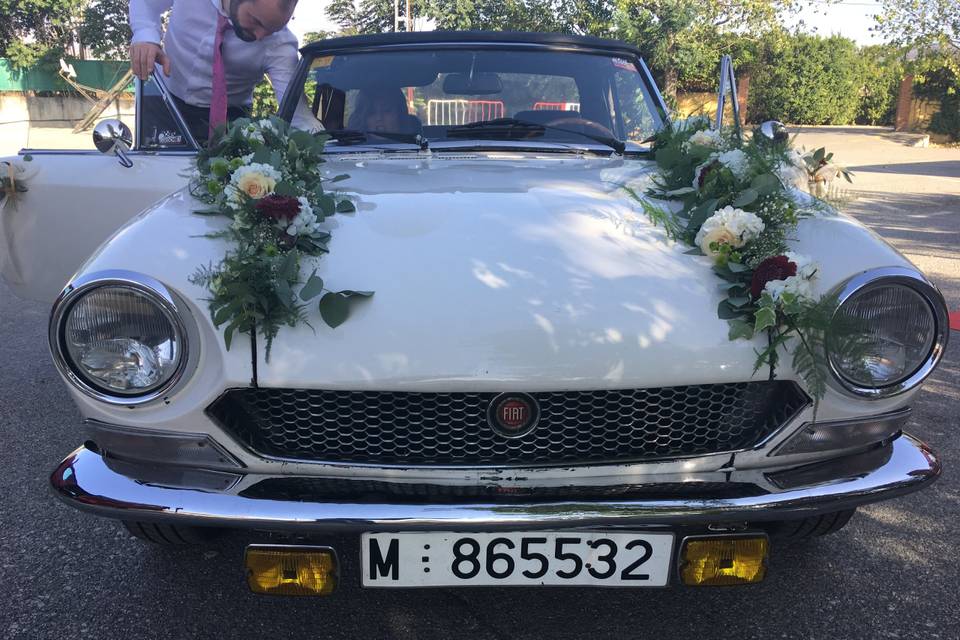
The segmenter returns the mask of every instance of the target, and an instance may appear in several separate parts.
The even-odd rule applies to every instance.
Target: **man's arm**
[[[278,103],[282,101],[292,77],[295,73],[299,63],[298,47],[296,38],[288,29],[276,34],[276,43],[267,50],[264,66],[264,71],[269,78],[277,96]]]
[[[281,103],[299,63],[298,44],[295,36],[288,31],[277,45],[269,49],[265,63],[265,73],[269,78],[277,97],[278,104]],[[309,107],[301,95],[291,123],[297,127],[308,130],[317,130],[323,128],[313,115]]]
[[[170,76],[170,61],[161,48],[161,21],[163,13],[171,8],[174,0],[130,0],[129,9],[129,20],[133,35],[130,49],[131,67],[135,75],[146,82],[156,63],[161,64],[165,75]]]

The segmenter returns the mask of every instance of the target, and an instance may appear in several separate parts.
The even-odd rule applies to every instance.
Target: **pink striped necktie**
[[[222,48],[224,35],[229,26],[229,22],[226,17],[218,13],[217,30],[214,44],[212,78],[212,88],[209,123],[209,136],[212,140],[214,129],[227,121],[227,93],[225,71]]]

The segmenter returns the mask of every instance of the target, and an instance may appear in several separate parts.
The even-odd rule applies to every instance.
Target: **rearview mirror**
[[[446,94],[465,95],[487,95],[501,93],[503,88],[500,78],[496,73],[475,73],[471,75],[460,73],[454,73],[446,76],[443,85],[443,90]]]

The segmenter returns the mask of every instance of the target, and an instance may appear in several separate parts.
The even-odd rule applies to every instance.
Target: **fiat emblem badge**
[[[522,436],[530,432],[536,427],[540,417],[540,407],[534,398],[528,394],[522,393],[502,393],[493,398],[488,408],[487,413],[488,422],[493,430],[503,437],[514,438]]]

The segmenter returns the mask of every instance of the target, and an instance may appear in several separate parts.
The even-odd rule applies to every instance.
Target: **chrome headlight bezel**
[[[122,270],[109,270],[85,274],[78,277],[65,287],[53,305],[49,325],[48,335],[51,354],[58,370],[66,379],[85,395],[100,401],[115,405],[132,407],[149,403],[165,397],[185,382],[185,373],[196,364],[195,350],[190,347],[197,340],[192,317],[185,303],[160,282],[143,274]],[[69,355],[64,340],[64,324],[75,304],[92,291],[104,287],[117,287],[131,289],[144,296],[159,307],[163,314],[172,324],[181,348],[179,361],[170,377],[158,386],[145,391],[126,394],[107,390],[90,381],[79,371]]]
[[[915,388],[927,378],[943,357],[949,338],[949,319],[946,304],[939,290],[919,272],[905,267],[886,267],[869,270],[852,277],[837,288],[834,292],[837,302],[834,318],[848,300],[857,294],[878,286],[897,285],[907,287],[920,296],[928,305],[935,324],[933,339],[929,354],[916,369],[906,377],[892,384],[872,387],[859,384],[849,379],[836,365],[830,346],[830,336],[827,336],[826,348],[829,367],[834,379],[844,391],[855,396],[875,399],[891,397]]]

